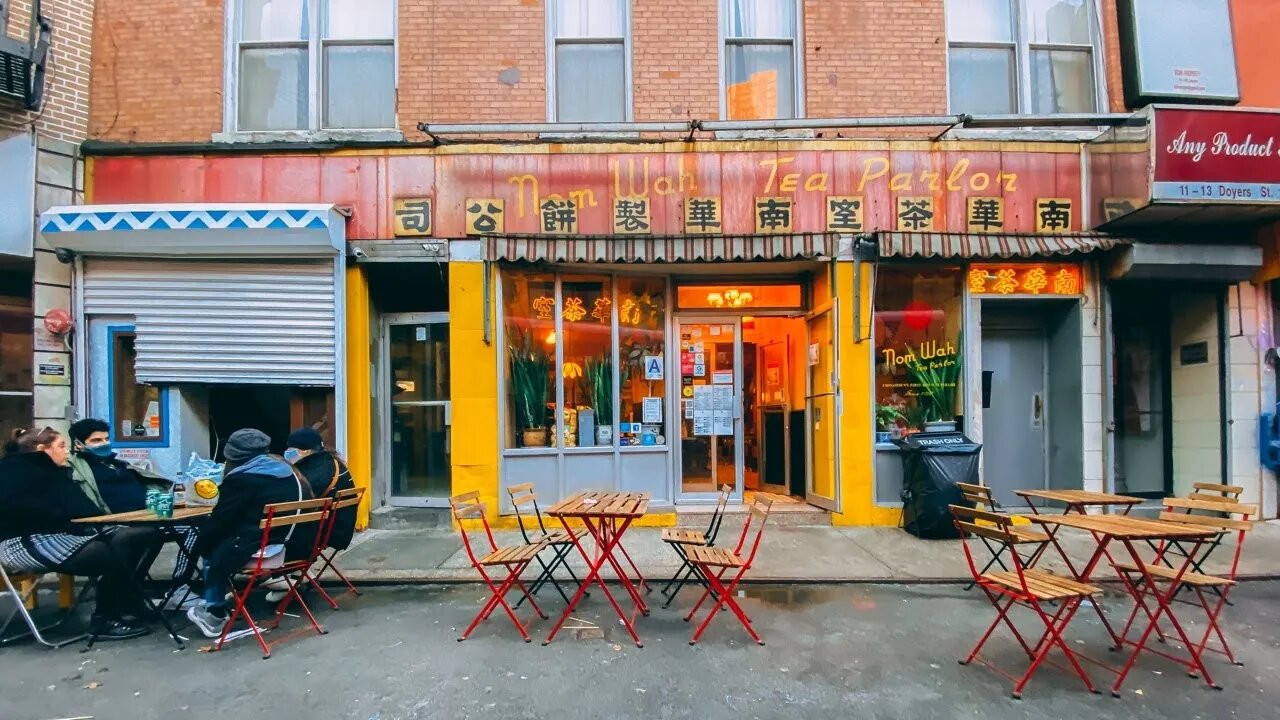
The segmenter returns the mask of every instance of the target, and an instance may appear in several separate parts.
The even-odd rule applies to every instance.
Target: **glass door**
[[[451,489],[450,430],[451,421],[448,313],[416,313],[384,316],[382,332],[382,352],[383,426],[390,430],[382,433],[382,457],[389,505],[447,508]]]
[[[807,335],[806,356],[807,360],[806,387],[807,457],[808,477],[806,488],[806,502],[828,510],[836,511],[838,506],[838,484],[837,479],[838,457],[837,439],[838,433],[838,361],[834,339],[837,326],[836,305],[833,301],[806,315]]]
[[[679,349],[679,372],[673,375],[678,386],[680,428],[679,477],[678,500],[686,502],[714,502],[719,487],[727,484],[733,488],[733,497],[741,502],[743,455],[742,430],[742,348],[740,319],[736,317],[692,317],[678,319]]]

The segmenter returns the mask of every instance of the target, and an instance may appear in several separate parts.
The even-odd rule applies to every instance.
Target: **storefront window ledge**
[[[666,452],[670,449],[665,445],[657,445],[653,446],[626,446],[620,447],[620,451],[625,454],[654,453],[661,453]]]
[[[563,452],[567,455],[611,454],[614,449],[612,446],[584,446],[582,447],[569,447],[563,448]]]
[[[538,447],[536,448],[512,448],[504,449],[502,453],[504,457],[537,456],[544,456],[555,455],[560,452],[560,448],[550,447]]]
[[[216,133],[212,134],[212,143],[266,143],[289,142],[305,143],[328,142],[404,142],[404,134],[398,129],[332,129],[315,131],[236,131]]]
[[[897,446],[890,442],[891,443],[874,443],[874,449],[877,451],[898,451],[899,449]]]

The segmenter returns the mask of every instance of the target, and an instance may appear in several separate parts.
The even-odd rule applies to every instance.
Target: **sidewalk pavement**
[[[756,563],[744,582],[913,583],[968,581],[970,574],[959,540],[920,540],[897,528],[871,527],[803,527],[773,526],[766,528]],[[358,533],[351,547],[339,557],[338,564],[353,581],[371,583],[480,582],[477,574],[471,567],[456,530],[442,529],[389,530],[373,529]],[[1246,537],[1239,575],[1249,578],[1280,578],[1280,521],[1261,522]],[[631,528],[622,542],[643,573],[652,580],[669,578],[680,564],[674,553],[660,541],[661,528]],[[1063,547],[1077,565],[1086,561],[1096,547],[1091,535],[1065,527],[1059,535]],[[718,545],[733,547],[742,528],[740,517],[727,516]],[[1210,572],[1222,572],[1229,564],[1235,543],[1220,548],[1206,568]],[[1038,567],[1065,573],[1065,567],[1051,547]],[[522,543],[518,531],[494,532],[499,545]],[[988,552],[976,541],[971,545],[979,562],[985,564]],[[1124,547],[1117,542],[1111,545],[1113,557],[1120,562]],[[580,569],[584,564],[581,556],[574,551],[571,564]],[[472,536],[483,546],[483,531]],[[527,575],[539,569],[535,563]]]

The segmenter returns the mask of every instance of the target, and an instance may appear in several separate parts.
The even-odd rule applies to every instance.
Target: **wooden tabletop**
[[[1211,528],[1197,528],[1178,523],[1116,515],[1087,515],[1079,514],[1055,515],[1026,515],[1025,517],[1035,523],[1072,527],[1122,539],[1165,539],[1206,538],[1214,535],[1218,532]]]
[[[1015,494],[1025,498],[1032,497],[1070,504],[1079,505],[1136,505],[1142,502],[1141,498],[1098,492],[1082,490],[1014,490]]]
[[[545,511],[549,515],[559,517],[606,517],[637,518],[646,514],[651,495],[647,492],[639,493],[587,491],[576,494],[553,505]]]
[[[100,525],[115,525],[155,523],[165,523],[202,517],[211,514],[214,508],[207,506],[191,506],[174,509],[173,516],[169,518],[160,518],[152,511],[146,509],[135,511],[87,517],[73,520],[72,523]]]

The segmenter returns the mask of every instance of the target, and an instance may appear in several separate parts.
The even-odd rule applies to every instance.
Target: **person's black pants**
[[[85,577],[100,577],[94,616],[110,619],[115,619],[141,610],[140,603],[133,581],[144,558],[160,539],[153,529],[121,527],[105,535],[98,536],[75,552],[65,561],[48,568],[56,572]]]

